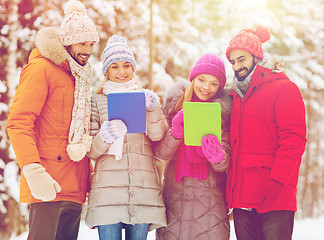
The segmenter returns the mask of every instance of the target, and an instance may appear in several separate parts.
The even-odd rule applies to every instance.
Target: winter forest
[[[262,25],[267,26],[271,32],[271,39],[263,45],[265,54],[271,61],[280,60],[285,66],[285,71],[289,78],[299,86],[303,95],[307,113],[307,144],[301,167],[298,188],[298,210],[295,218],[315,217],[324,215],[324,94],[324,0],[170,0],[81,0],[86,6],[88,15],[95,23],[100,36],[100,43],[96,45],[91,60],[95,74],[91,84],[94,91],[102,79],[100,55],[109,37],[114,34],[124,35],[134,53],[138,68],[137,75],[142,85],[155,91],[163,98],[165,91],[170,84],[182,78],[187,78],[190,70],[198,57],[207,52],[213,53],[221,57],[225,63],[227,74],[227,85],[231,86],[233,74],[230,64],[226,59],[225,52],[230,40],[240,29]],[[0,54],[1,58],[0,65],[0,198],[0,239],[8,239],[12,233],[18,234],[27,230],[27,206],[18,203],[20,170],[18,166],[6,132],[6,124],[9,108],[17,86],[21,69],[27,63],[29,54],[34,47],[34,38],[37,31],[47,26],[59,26],[62,20],[65,0],[0,0]]]

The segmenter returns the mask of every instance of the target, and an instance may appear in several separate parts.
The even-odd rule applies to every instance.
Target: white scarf
[[[75,79],[74,102],[72,113],[72,120],[70,125],[69,134],[69,143],[67,147],[67,152],[70,158],[74,161],[79,161],[83,159],[86,154],[90,149],[92,141],[92,137],[90,135],[90,125],[91,105],[91,101],[90,82],[92,75],[92,71],[89,63],[83,66],[79,65],[68,53],[67,55],[67,59],[69,63],[71,72]]]
[[[133,79],[125,83],[119,83],[113,82],[109,80],[103,85],[103,93],[106,95],[110,93],[126,92],[137,91],[141,88],[140,87],[137,82],[134,78]],[[124,140],[124,135],[123,137],[116,139],[110,146],[108,150],[108,155],[114,155],[116,160],[120,160],[122,157],[123,144]]]
[[[134,78],[124,83],[118,83],[108,80],[103,86],[103,93],[106,95],[110,93],[127,92],[136,91],[140,89],[140,88],[136,80]]]

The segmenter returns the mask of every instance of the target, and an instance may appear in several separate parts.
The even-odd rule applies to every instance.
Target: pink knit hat
[[[220,58],[213,54],[207,53],[200,57],[193,68],[192,69],[189,76],[189,80],[191,81],[197,76],[201,74],[209,74],[217,78],[219,82],[220,86],[219,85],[219,90],[223,89],[226,83],[226,74],[224,64],[222,60]]]
[[[254,29],[244,29],[242,30],[232,38],[226,51],[226,56],[229,61],[230,61],[230,52],[233,50],[242,50],[247,52],[255,56],[260,59],[263,59],[263,53],[262,44],[270,39],[270,33],[269,29],[263,26],[258,26]]]
[[[62,23],[60,27],[60,38],[63,45],[66,46],[79,43],[91,41],[99,42],[99,36],[95,25],[92,20],[87,16],[84,4],[79,1],[75,0],[70,0],[66,5],[64,10],[65,16]]]

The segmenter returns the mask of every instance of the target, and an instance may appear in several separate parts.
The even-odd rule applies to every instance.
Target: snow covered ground
[[[316,218],[297,220],[296,219],[295,224],[293,236],[293,240],[303,240],[307,239],[316,240],[320,240],[324,239],[324,216]],[[81,223],[79,235],[78,240],[99,240],[97,230],[90,230],[85,224],[83,220]],[[11,240],[26,240],[27,236],[27,232],[19,236],[14,236],[9,239]],[[233,224],[231,220],[231,236],[230,240],[236,240]],[[148,240],[155,240],[155,232],[153,231],[148,234]]]

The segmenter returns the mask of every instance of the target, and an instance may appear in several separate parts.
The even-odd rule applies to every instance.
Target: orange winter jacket
[[[84,203],[86,198],[86,194],[89,189],[89,180],[91,164],[87,157],[77,163],[70,159],[66,151],[72,114],[72,110],[74,101],[74,78],[70,72],[68,63],[64,54],[67,54],[66,50],[60,43],[59,39],[49,35],[50,31],[40,32],[36,37],[36,44],[37,48],[30,54],[28,65],[24,67],[21,73],[19,84],[10,109],[7,125],[7,129],[18,163],[21,168],[30,163],[38,163],[43,165],[52,178],[58,182],[62,189],[61,191],[53,201],[60,201],[65,200],[80,203]],[[33,198],[25,178],[22,173],[20,191],[20,202],[29,203],[40,202],[40,200]]]

